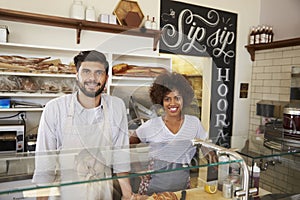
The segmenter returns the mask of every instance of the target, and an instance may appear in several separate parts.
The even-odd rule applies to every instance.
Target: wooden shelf
[[[287,47],[292,46],[300,45],[300,38],[294,38],[292,39],[285,40],[270,42],[272,43],[261,44],[247,45],[245,46],[251,57],[251,60],[254,61],[255,59],[255,51],[260,50],[272,49],[279,48]]]
[[[75,19],[63,17],[53,16],[46,15],[19,11],[4,9],[0,8],[0,19],[4,20],[20,22],[52,26],[76,29],[76,41],[78,45],[80,41],[81,30],[86,30],[102,32],[106,32],[118,34],[133,35],[133,36],[148,37],[153,38],[153,50],[157,50],[157,45],[160,38],[161,32],[160,30],[151,30],[144,28],[138,28],[126,26],[96,22]]]

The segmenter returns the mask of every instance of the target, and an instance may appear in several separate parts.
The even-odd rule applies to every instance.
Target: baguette
[[[122,63],[114,65],[112,69],[112,73],[115,74],[124,72],[128,69],[128,65],[124,63]]]

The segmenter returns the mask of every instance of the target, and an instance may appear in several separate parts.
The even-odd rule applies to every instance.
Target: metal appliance
[[[264,134],[264,146],[281,151],[292,151],[300,148],[300,141],[299,124],[300,114],[298,117],[298,112],[300,113],[300,109],[296,106],[289,102],[273,101],[259,101],[257,104],[256,114],[263,117],[271,119],[260,125],[260,129]]]
[[[25,142],[24,143],[25,137],[25,124],[23,120],[0,120],[0,153],[17,152],[24,152]]]

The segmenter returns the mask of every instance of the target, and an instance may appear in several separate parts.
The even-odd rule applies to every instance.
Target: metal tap
[[[249,200],[248,199],[249,194],[255,193],[254,189],[249,189],[249,172],[247,164],[241,156],[241,155],[230,149],[225,148],[199,139],[193,139],[192,142],[194,146],[202,146],[207,148],[211,148],[215,150],[218,156],[223,155],[227,155],[231,156],[237,160],[242,160],[242,161],[238,163],[240,164],[242,171],[243,169],[243,189],[236,195],[240,196],[243,196],[245,200]]]

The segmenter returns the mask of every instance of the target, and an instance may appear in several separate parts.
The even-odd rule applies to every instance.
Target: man
[[[64,95],[48,102],[42,114],[39,127],[36,151],[37,156],[35,161],[36,165],[33,181],[38,184],[44,184],[56,182],[62,184],[66,183],[85,182],[92,180],[112,177],[111,167],[113,164],[113,172],[120,176],[126,175],[130,169],[129,160],[129,156],[126,151],[114,153],[113,150],[127,146],[129,143],[126,110],[124,103],[121,99],[103,93],[108,76],[109,65],[104,54],[97,51],[83,51],[73,58],[77,71],[76,77],[79,90],[73,94]],[[106,199],[112,199],[112,181],[92,181],[85,184],[72,184],[60,187],[60,199]],[[119,182],[122,192],[122,199],[130,199],[132,195],[129,179],[121,178]]]

